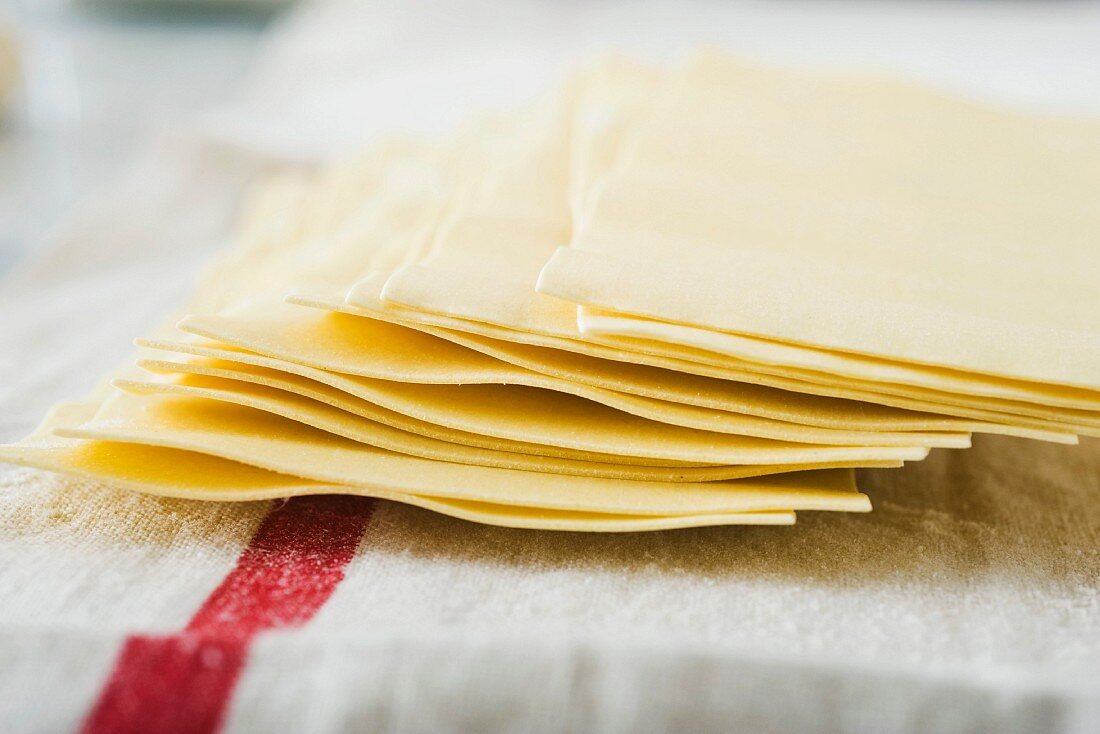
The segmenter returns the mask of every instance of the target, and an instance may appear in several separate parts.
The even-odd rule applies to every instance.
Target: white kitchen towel
[[[25,469],[0,467],[0,731],[448,732],[573,731],[1090,732],[1100,727],[1100,444],[1086,439],[1078,448],[983,435],[969,452],[942,452],[906,469],[863,472],[862,485],[876,506],[869,516],[806,515],[793,528],[721,528],[616,536],[518,531],[475,525],[397,504],[347,500],[221,505],[157,499]],[[456,108],[476,95],[477,68],[498,69],[500,49],[477,56],[515,22],[537,22],[509,47],[534,70],[520,87],[545,88],[555,63],[614,41],[631,48],[725,39],[736,49],[798,60],[883,60],[920,71],[926,57],[897,40],[916,34],[952,50],[942,68],[970,69],[956,82],[1035,103],[1058,78],[1062,105],[1084,104],[1100,87],[1077,66],[1097,42],[1083,29],[1096,12],[1073,4],[1050,16],[1016,5],[992,19],[950,6],[932,21],[903,5],[872,11],[849,33],[855,5],[821,10],[698,3],[686,19],[669,4],[523,5],[461,16],[462,40],[445,32],[456,16],[422,3],[352,3],[306,8],[279,32],[243,106],[161,136],[132,174],[73,220],[45,251],[0,283],[0,440],[18,439],[58,400],[77,398],[128,354],[130,338],[145,332],[180,298],[201,261],[223,242],[243,184],[277,157],[304,159],[319,151],[297,143],[314,139],[338,151],[370,131],[375,91],[433,78],[409,105],[430,109],[422,94],[449,87]],[[274,69],[291,69],[319,86],[328,77],[362,91],[357,128],[301,127],[324,114],[314,103],[342,97],[319,88],[307,107],[264,88]],[[272,126],[265,156],[235,144],[265,120]],[[382,71],[362,62],[365,48],[402,49]],[[1024,50],[1006,44],[995,62],[982,56],[1019,30],[1037,44]],[[470,75],[436,76],[430,69],[466,58]],[[401,59],[422,76],[396,74]],[[772,43],[751,40],[753,27]]]

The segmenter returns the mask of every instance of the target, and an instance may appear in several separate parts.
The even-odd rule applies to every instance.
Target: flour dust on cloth
[[[585,64],[527,108],[477,114],[446,138],[387,138],[360,156],[313,174],[286,172],[259,186],[240,219],[235,245],[213,263],[178,318],[138,340],[138,355],[81,402],[61,406],[24,442],[0,448],[0,458],[165,496],[230,501],[335,493],[392,500],[482,523],[528,528],[616,532],[730,524],[791,524],[798,510],[867,512],[871,501],[855,487],[853,469],[899,467],[936,449],[967,449],[975,432],[1076,444],[1078,434],[1100,434],[1100,383],[1088,377],[1090,272],[1088,236],[1095,213],[1084,194],[1098,174],[1098,123],[1011,115],[884,79],[817,75],[761,68],[704,52],[666,70],[615,58]],[[1042,236],[1058,262],[1039,261],[1031,247]]]

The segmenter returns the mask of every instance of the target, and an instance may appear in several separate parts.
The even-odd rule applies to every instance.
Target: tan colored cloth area
[[[1100,382],[1090,361],[1098,347],[1089,233],[1099,231],[1084,193],[1100,173],[1100,123],[1015,116],[884,79],[807,75],[701,54],[666,70],[616,59],[588,63],[527,109],[480,115],[445,140],[383,140],[362,156],[311,175],[287,174],[261,185],[242,214],[234,246],[211,266],[179,319],[138,341],[139,352],[89,399],[58,408],[28,440],[0,448],[0,458],[170,497],[234,501],[330,492],[381,497],[472,521],[513,527],[614,532],[731,524],[790,525],[796,511],[868,512],[871,501],[854,487],[853,467],[900,467],[937,449],[967,449],[973,433],[998,433],[1064,444],[1100,431]]]

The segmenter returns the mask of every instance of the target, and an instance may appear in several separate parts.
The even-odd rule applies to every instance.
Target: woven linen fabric
[[[1100,440],[1072,447],[981,435],[967,452],[941,451],[906,469],[862,472],[861,485],[876,506],[869,516],[806,515],[792,528],[717,528],[630,535],[547,533],[481,526],[386,502],[327,498],[281,503],[210,504],[147,497],[27,469],[0,466],[0,730],[7,732],[104,731],[342,732],[927,731],[1090,732],[1100,718]],[[129,354],[129,344],[178,303],[203,260],[225,241],[243,185],[271,160],[226,149],[231,130],[249,130],[241,110],[208,118],[203,137],[176,132],[161,136],[128,177],[75,217],[47,248],[0,282],[0,441],[25,435],[53,403],[80,396]],[[348,16],[330,8],[320,16],[301,15],[282,31],[281,43],[302,35],[310,22],[343,23]],[[303,47],[274,44],[268,69],[277,69]],[[287,143],[274,122],[265,141]]]

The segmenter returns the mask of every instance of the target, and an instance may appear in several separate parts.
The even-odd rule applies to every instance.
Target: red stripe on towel
[[[369,499],[343,496],[299,497],[277,505],[271,510],[229,574],[209,596],[182,632],[168,636],[130,636],[126,641],[109,678],[81,730],[84,734],[119,734],[125,732],[156,734],[210,733],[218,731],[255,635],[271,628],[301,626],[321,608],[338,586],[365,530],[375,503]]]

